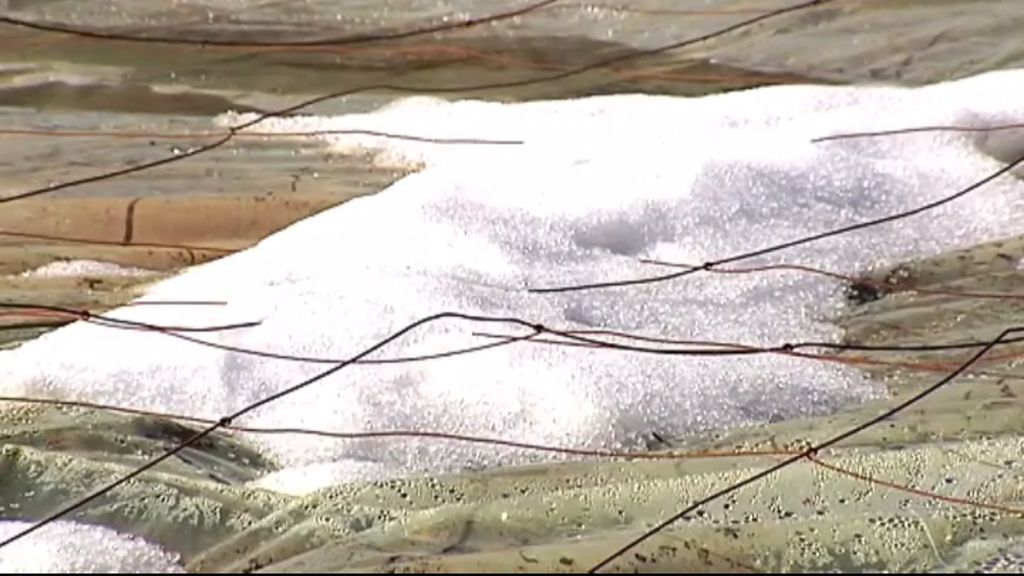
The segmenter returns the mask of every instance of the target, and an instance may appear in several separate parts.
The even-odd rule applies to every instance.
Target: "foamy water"
[[[1024,139],[1024,131],[1004,132],[997,141],[978,133],[938,132],[814,143],[813,138],[844,132],[943,124],[982,126],[1024,121],[1024,72],[1010,71],[920,89],[781,86],[697,99],[624,95],[555,102],[508,104],[409,99],[367,115],[274,119],[259,130],[370,130],[436,138],[486,138],[523,141],[518,145],[443,145],[350,134],[323,138],[335,154],[372,153],[380,163],[424,168],[375,196],[360,198],[297,223],[248,250],[190,270],[153,288],[146,298],[227,300],[227,307],[122,308],[110,315],[144,322],[197,326],[259,320],[259,327],[198,336],[210,341],[275,353],[346,359],[420,317],[444,311],[515,317],[559,329],[607,329],[652,336],[765,345],[840,338],[830,321],[842,305],[841,286],[834,280],[788,272],[742,275],[701,274],[653,285],[559,294],[532,294],[525,289],[647,276],[668,270],[638,262],[641,257],[696,264],[911,208],[953,193],[1003,166],[996,158]],[[418,363],[352,366],[244,417],[240,423],[345,431],[427,430],[581,448],[638,448],[653,438],[827,412],[883,393],[854,369],[812,360],[773,355],[715,358],[692,358],[521,343],[458,357]],[[0,355],[0,387],[5,393],[77,399],[216,418],[323,371],[328,365],[263,358],[205,348],[160,334],[145,334],[75,323]],[[786,262],[849,272],[1023,232],[1024,184],[1007,175],[955,202],[916,217],[781,252],[749,263]],[[433,440],[344,440],[278,435],[251,438],[288,468],[261,483],[288,492],[305,492],[335,481],[487,466],[530,458],[516,450]],[[415,330],[372,357],[395,358],[485,344],[478,331],[523,335],[521,328],[448,319]]]
[[[185,573],[184,569],[178,564],[178,556],[164,551],[159,547],[136,537],[121,534],[111,529],[65,521],[57,521],[42,528],[27,538],[0,549],[0,570],[7,574],[84,573]],[[0,538],[8,538],[32,525],[28,522],[10,521],[0,521]]]
[[[142,276],[156,274],[156,272],[135,267],[126,267],[107,262],[88,260],[68,260],[66,261],[55,261],[31,270],[21,273],[19,276],[33,278],[48,278],[73,277],[86,275],[109,276]]]

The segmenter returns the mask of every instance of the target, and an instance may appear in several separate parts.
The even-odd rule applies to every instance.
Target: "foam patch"
[[[141,276],[155,274],[155,272],[135,267],[125,267],[113,263],[89,260],[69,260],[52,262],[21,274],[22,277],[30,277],[45,278],[85,276],[89,275],[98,276]]]
[[[52,573],[185,573],[184,569],[178,564],[178,557],[138,538],[120,534],[111,529],[65,521],[57,521],[22,539],[0,549],[0,571],[10,574],[15,573],[41,574]],[[7,538],[28,527],[31,523],[16,521],[0,521],[0,538]]]
[[[226,307],[123,308],[111,315],[158,324],[199,326],[259,320],[259,327],[193,336],[230,346],[315,358],[346,359],[421,317],[445,311],[524,319],[562,330],[621,331],[652,337],[770,345],[799,341],[837,341],[841,335],[831,320],[844,304],[840,281],[787,270],[744,274],[703,273],[656,284],[557,294],[533,294],[526,289],[643,277],[677,270],[643,263],[642,258],[698,264],[922,206],[963,188],[1005,166],[981,143],[979,133],[942,131],[821,141],[815,138],[849,132],[954,124],[977,127],[1024,121],[1024,71],[1008,71],[922,88],[785,86],[698,98],[626,95],[515,104],[412,98],[367,115],[272,119],[259,130],[368,130],[426,137],[516,140],[523,144],[439,144],[363,135],[336,135],[323,138],[336,154],[375,152],[380,162],[424,167],[378,194],[359,198],[295,224],[245,251],[190,270],[153,287],[146,298],[227,300]],[[338,431],[434,431],[580,448],[642,448],[663,437],[827,412],[883,394],[882,389],[848,366],[781,355],[698,357],[601,350],[533,341],[438,360],[353,365],[243,417],[241,423]],[[277,359],[202,347],[164,334],[146,334],[75,323],[0,355],[0,379],[4,393],[88,400],[215,418],[318,374],[331,364]],[[1024,184],[1006,175],[953,202],[907,219],[806,244],[735,266],[790,263],[848,273],[1023,232]],[[325,484],[341,478],[449,471],[553,457],[488,445],[410,438],[346,439],[269,435],[252,438],[287,466],[312,467]],[[447,319],[417,328],[369,357],[377,362],[495,343],[480,334],[526,335],[520,326]],[[997,152],[1015,149],[1012,142],[1000,140]]]

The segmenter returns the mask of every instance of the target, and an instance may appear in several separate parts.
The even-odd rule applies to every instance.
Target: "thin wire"
[[[370,33],[338,37],[320,40],[278,41],[273,42],[206,39],[193,39],[176,37],[140,36],[80,29],[54,24],[44,23],[21,19],[10,16],[0,16],[0,23],[42,32],[61,34],[93,39],[137,43],[191,45],[206,47],[250,47],[273,46],[338,46],[391,41],[436,34],[454,30],[465,29],[519,17],[556,3],[562,0],[544,0],[520,8],[477,18],[462,18],[452,22],[425,26],[403,31]]]
[[[867,357],[819,353],[810,353],[773,349],[755,348],[764,353],[778,354],[819,361],[850,365],[873,365],[927,372],[947,372],[958,365],[954,362],[905,362],[882,360]],[[531,338],[528,343],[597,349],[605,349],[602,345],[580,343],[555,339]],[[1024,380],[1024,376],[989,370],[971,370],[969,374],[1005,379]],[[1024,358],[1024,350],[1005,354],[994,354],[986,357],[983,363],[1012,360]],[[490,338],[507,338],[507,335],[474,332],[475,336]],[[1021,338],[1005,339],[1004,344],[1019,342]],[[754,348],[738,344],[732,345],[723,343],[722,346],[734,346],[738,348]],[[890,346],[890,351],[905,351],[900,346]],[[952,347],[970,349],[970,345],[956,344]],[[644,337],[633,337],[638,340],[649,340]],[[906,346],[907,351],[913,351],[912,346]]]
[[[233,128],[225,135],[214,142],[179,154],[132,166],[91,176],[68,181],[35,189],[9,196],[0,197],[0,204],[4,204],[83,185],[102,181],[139,172],[157,167],[174,163],[216,149],[230,141],[236,132]]]
[[[424,438],[493,445],[537,451],[598,458],[633,460],[673,460],[742,457],[767,457],[797,455],[797,450],[744,450],[677,452],[629,452],[598,450],[586,450],[549,445],[510,441],[504,439],[426,431],[413,431],[397,430],[366,432],[341,432],[302,428],[254,427],[232,425],[224,427],[233,431],[267,435],[284,434],[306,435],[340,439]],[[826,469],[870,483],[928,498],[954,504],[971,506],[1015,514],[1024,514],[1024,510],[962,498],[946,496],[933,492],[914,488],[849,470],[811,455],[807,459]],[[0,395],[0,400],[5,402],[99,410],[132,415],[168,419],[199,424],[213,424],[214,420],[176,414],[144,410],[100,403]]]
[[[991,504],[969,499],[948,496],[929,491],[923,490],[876,478],[840,467],[834,464],[824,462],[815,455],[807,455],[808,460],[821,467],[868,483],[927,498],[951,504],[964,505],[1016,515],[1024,515],[1024,509],[1017,508],[995,504]]]
[[[965,291],[942,289],[932,289],[913,287],[904,287],[865,278],[859,278],[809,266],[789,264],[778,264],[743,268],[711,268],[709,272],[721,274],[734,274],[739,275],[772,271],[792,271],[818,275],[847,282],[853,285],[864,285],[880,292],[895,291],[912,291],[920,294],[950,296],[965,298],[990,299],[1024,299],[1024,294],[1018,293],[1000,293]],[[642,263],[675,268],[692,269],[701,268],[697,265],[642,258],[637,261]]]
[[[936,344],[878,345],[851,343],[838,343],[822,341],[802,341],[763,346],[733,342],[722,342],[707,340],[693,340],[648,336],[604,329],[562,330],[547,328],[545,332],[553,335],[570,338],[577,342],[597,347],[615,349],[616,343],[585,337],[591,335],[601,335],[637,341],[670,345],[699,346],[707,346],[711,348],[663,349],[648,349],[659,351],[672,351],[683,354],[690,352],[700,355],[733,355],[737,352],[750,353],[789,353],[808,348],[818,348],[847,351],[892,352],[927,352],[934,351],[967,350],[989,346],[990,340],[942,343]],[[475,332],[473,335],[492,338],[507,338],[507,335]],[[1024,336],[1004,339],[1001,344],[1006,345],[1024,341]],[[628,350],[644,352],[649,350],[629,346]],[[534,342],[543,342],[535,338]]]
[[[853,365],[875,365],[930,372],[945,371],[956,365],[951,363],[899,362],[821,353],[805,353],[796,351],[801,348],[822,348],[843,351],[923,352],[934,351],[967,350],[986,345],[985,341],[919,345],[877,345],[839,344],[828,342],[798,342],[765,347],[732,342],[719,342],[704,340],[687,340],[646,336],[608,330],[557,330],[546,327],[545,332],[568,340],[552,340],[537,338],[535,334],[523,336],[474,332],[472,336],[500,339],[496,342],[419,355],[380,359],[362,359],[358,363],[364,365],[381,365],[420,362],[458,356],[504,346],[516,342],[524,342],[632,352],[685,356],[728,356],[758,354],[779,354],[814,360]],[[295,362],[333,364],[345,361],[341,359],[277,353],[207,341],[175,331],[173,327],[110,318],[95,314],[83,315],[81,311],[62,308],[20,304],[21,313],[8,313],[29,316],[51,316],[77,318],[111,328],[152,331],[206,347],[246,355]],[[644,342],[674,345],[707,346],[714,348],[661,349],[635,346],[623,346],[592,338],[580,338],[588,335],[602,335]],[[0,325],[0,331],[14,330],[38,327],[52,327],[63,323]],[[1023,378],[1016,375],[990,371],[972,370],[972,374],[1001,378]],[[193,328],[187,330],[204,332],[250,326],[247,324]],[[1018,359],[1024,352],[1013,352],[1007,354],[991,355],[987,361]],[[1024,337],[1003,339],[1003,345],[1024,341]],[[194,302],[154,302],[154,304],[195,304]],[[224,304],[216,302],[198,302],[202,304]]]
[[[227,301],[207,300],[141,300],[124,304],[124,306],[227,306]]]
[[[289,434],[330,438],[346,440],[420,438],[499,446],[566,455],[612,459],[659,460],[701,459],[738,457],[774,457],[795,454],[793,450],[754,450],[675,452],[634,452],[603,450],[589,450],[461,434],[427,431],[393,430],[365,432],[343,432],[291,427],[253,427],[232,424],[222,428],[234,431],[265,435]],[[212,425],[215,420],[177,414],[137,409],[100,403],[0,395],[0,401],[7,402],[100,410],[130,415],[169,419],[196,424]]]
[[[107,326],[161,332],[221,332],[255,327],[260,325],[261,321],[251,321],[210,326],[191,327],[181,326],[165,326],[115,318],[91,312],[87,310],[79,310],[53,305],[5,302],[0,302],[0,309],[7,309],[29,311],[40,311],[76,317],[84,320],[100,323]]]
[[[209,348],[252,356],[289,361],[309,363],[335,364],[349,362],[343,359],[282,354],[241,347],[204,340],[185,334],[185,332],[209,332],[254,327],[260,325],[258,321],[216,326],[192,327],[180,327],[154,324],[145,322],[114,318],[100,314],[52,305],[0,302],[0,309],[6,308],[20,311],[18,315],[39,316],[55,316],[63,318],[76,318],[110,328],[155,332]],[[533,338],[536,333],[523,336],[504,336],[501,341],[427,354],[383,359],[361,359],[357,364],[378,365],[419,362],[447,358],[499,347]],[[0,330],[16,329],[22,325],[7,327],[0,327]],[[173,302],[157,302],[157,304],[173,304]]]
[[[326,129],[322,130],[283,132],[245,132],[237,134],[236,137],[261,138],[283,138],[287,137],[308,138],[337,135],[360,135],[395,140],[444,145],[523,145],[524,140],[457,137],[429,137],[372,130],[352,129]],[[145,132],[123,131],[26,129],[0,129],[0,135],[35,136],[78,138],[89,137],[106,137],[124,139],[199,139],[223,136],[223,132]]]
[[[972,341],[931,344],[881,345],[819,341],[786,342],[768,346],[759,346],[741,343],[659,337],[602,329],[570,330],[545,327],[542,332],[563,338],[573,343],[610,350],[665,355],[706,356],[728,356],[761,354],[794,353],[802,349],[828,349],[844,351],[891,352],[922,352],[966,350],[988,346],[988,341]],[[246,355],[297,362],[333,364],[346,361],[344,359],[276,353],[209,341],[178,333],[183,332],[212,332],[259,326],[260,321],[201,327],[177,327],[115,318],[87,311],[52,305],[25,303],[0,303],[0,308],[35,312],[42,311],[75,317],[100,323],[113,328],[125,328],[158,332],[203,346]],[[703,346],[703,348],[656,348],[629,345],[593,338],[595,334],[641,342],[680,346]],[[383,364],[437,358],[439,353],[424,356],[384,360],[365,360],[366,364]],[[473,336],[478,336],[516,341],[525,338],[521,336],[474,332]],[[491,343],[451,351],[451,355],[488,349],[496,345]],[[1003,340],[1002,344],[1006,345],[1024,341],[1023,336]],[[195,304],[185,301],[165,304]],[[204,304],[224,304],[221,302],[200,302]]]
[[[816,143],[849,139],[869,138],[932,132],[957,132],[970,133],[1004,131],[1024,128],[1024,123],[1014,123],[987,127],[945,126],[934,126],[916,127],[865,132],[843,133],[813,138],[811,142]]]

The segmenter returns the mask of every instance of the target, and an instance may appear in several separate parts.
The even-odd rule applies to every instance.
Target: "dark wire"
[[[217,332],[249,328],[260,325],[261,321],[251,321],[219,325],[192,327],[165,325],[158,325],[116,318],[90,312],[86,310],[78,310],[54,305],[19,303],[0,302],[0,308],[20,310],[37,310],[53,312],[68,316],[74,316],[82,320],[93,321],[112,327],[163,332]]]
[[[544,332],[577,343],[602,349],[664,355],[693,356],[732,356],[794,352],[803,349],[828,349],[842,351],[887,352],[920,352],[965,350],[987,346],[989,341],[973,341],[931,344],[879,345],[817,341],[788,342],[766,346],[758,346],[734,342],[719,342],[652,337],[609,330],[572,330],[545,328]],[[246,355],[292,362],[334,364],[347,361],[343,359],[287,354],[242,347],[205,340],[185,334],[191,332],[218,332],[259,326],[259,321],[195,327],[165,325],[115,318],[92,312],[52,305],[25,303],[0,303],[0,309],[40,310],[59,313],[113,328],[152,331],[205,347]],[[486,350],[533,337],[473,333],[473,335],[501,339],[495,342],[437,353],[407,357],[362,360],[360,364],[388,364],[424,361]],[[666,345],[689,346],[710,346],[703,348],[661,348],[627,345],[592,337],[596,335]],[[18,324],[10,326],[0,326],[0,330],[20,329],[35,325]],[[1023,336],[1003,339],[1002,344],[1010,344],[1024,341]],[[193,304],[189,302],[141,302],[138,304]],[[42,323],[40,327],[52,327],[55,323]]]
[[[100,40],[138,43],[192,45],[206,47],[288,47],[342,46],[400,40],[421,36],[426,36],[454,30],[465,29],[522,16],[554,4],[562,0],[543,0],[524,7],[491,15],[473,18],[465,18],[452,22],[421,27],[403,31],[368,33],[317,40],[279,41],[252,41],[184,38],[176,37],[142,36],[82,29],[16,18],[11,16],[0,16],[0,23],[40,31]]]

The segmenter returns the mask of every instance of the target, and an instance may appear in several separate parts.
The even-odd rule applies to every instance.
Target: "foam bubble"
[[[605,290],[541,295],[523,289],[629,278],[673,271],[638,262],[641,257],[697,264],[920,206],[961,189],[1004,165],[970,133],[940,132],[814,142],[813,138],[847,132],[955,123],[978,126],[1024,120],[1024,72],[1011,71],[921,88],[786,86],[693,99],[631,95],[513,104],[412,99],[371,114],[270,120],[263,130],[368,130],[434,137],[522,140],[524,145],[443,145],[358,135],[324,137],[337,153],[376,149],[387,160],[425,166],[377,195],[362,197],[297,223],[249,249],[157,284],[146,297],[229,300],[227,307],[186,309],[124,308],[114,315],[147,322],[197,326],[259,319],[256,328],[201,335],[218,343],[294,355],[345,359],[418,318],[445,310],[518,318],[556,328],[629,331],[648,336],[766,345],[841,337],[830,321],[843,303],[838,281],[792,272],[695,275],[671,282]],[[690,357],[613,352],[533,342],[427,362],[351,366],[243,418],[249,424],[349,431],[434,431],[584,448],[641,448],[652,438],[832,411],[882,392],[853,368],[788,356]],[[121,332],[77,322],[3,354],[3,386],[10,392],[92,400],[216,418],[323,371],[325,364],[291,362],[202,348],[164,335]],[[865,268],[1023,232],[1024,185],[1006,176],[955,202],[909,219],[820,241],[748,263],[787,262],[853,274]],[[391,475],[495,465],[535,456],[486,445],[422,439],[330,439],[280,435],[253,438],[288,466],[353,464],[353,474]],[[416,329],[371,357],[377,359],[413,356],[493,342],[474,333],[523,334],[522,328],[449,319]]]
[[[251,487],[274,491],[295,496],[304,496],[326,487],[347,483],[374,480],[392,475],[394,471],[379,463],[347,459],[338,461],[324,462],[290,467],[271,473],[248,484]]]
[[[155,272],[135,267],[125,267],[113,263],[89,260],[69,260],[65,261],[55,261],[31,270],[22,273],[21,276],[30,278],[34,277],[39,278],[69,277],[93,275],[106,276],[141,276],[155,274]]]
[[[30,535],[0,549],[0,572],[9,573],[185,573],[184,569],[178,564],[178,555],[165,552],[159,547],[138,538],[125,535],[108,528],[65,521],[57,521],[42,528]],[[30,526],[28,522],[0,520],[0,538],[7,538]]]

